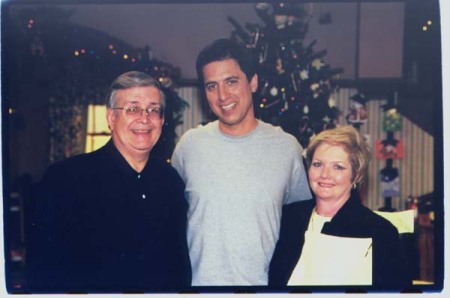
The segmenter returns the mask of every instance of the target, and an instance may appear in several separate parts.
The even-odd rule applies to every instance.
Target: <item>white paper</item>
[[[415,210],[407,210],[403,211],[393,212],[389,212],[373,211],[377,214],[388,220],[397,228],[399,234],[400,233],[414,233],[414,219],[415,213],[414,215]]]
[[[302,285],[372,285],[372,238],[351,238],[331,236],[307,231],[305,234],[305,243],[303,248],[302,255],[293,272],[287,286]]]

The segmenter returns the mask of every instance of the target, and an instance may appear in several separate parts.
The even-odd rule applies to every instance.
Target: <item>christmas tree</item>
[[[256,13],[265,25],[253,24],[246,24],[244,28],[232,17],[228,18],[234,27],[231,38],[245,44],[247,48],[252,50],[257,60],[258,69],[257,70],[259,87],[254,97],[255,113],[262,120],[280,126],[287,132],[295,136],[303,147],[307,146],[311,137],[322,130],[335,127],[340,111],[336,108],[333,94],[336,89],[332,79],[343,70],[341,69],[333,69],[322,60],[327,55],[327,50],[315,51],[316,39],[305,46],[304,39],[308,29],[310,15],[303,4],[289,3],[257,3],[255,7]]]

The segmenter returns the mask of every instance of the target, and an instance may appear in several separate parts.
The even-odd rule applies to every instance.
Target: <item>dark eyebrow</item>
[[[235,80],[239,80],[239,76],[234,75],[230,75],[232,76],[227,77],[224,79],[222,80],[224,81]],[[208,81],[203,84],[206,86],[210,84],[215,84],[218,82],[216,81]]]
[[[239,78],[239,76],[232,76],[225,78],[225,82],[226,81],[234,79],[238,80]]]

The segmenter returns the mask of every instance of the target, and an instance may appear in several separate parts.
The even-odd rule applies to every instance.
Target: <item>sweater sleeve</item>
[[[290,188],[289,192],[290,194],[287,198],[284,203],[287,204],[300,201],[308,200],[312,198],[312,195],[310,189],[305,167],[303,161],[302,152],[303,150],[296,140],[293,140],[295,148],[289,184]]]
[[[184,140],[186,136],[187,135],[184,135],[177,144],[172,155],[171,160],[171,164],[176,170],[183,180],[185,181],[183,165],[183,160],[182,155],[184,144]]]

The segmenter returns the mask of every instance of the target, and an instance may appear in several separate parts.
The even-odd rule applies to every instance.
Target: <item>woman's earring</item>
[[[356,189],[357,185],[355,182],[352,186],[353,189]]]

